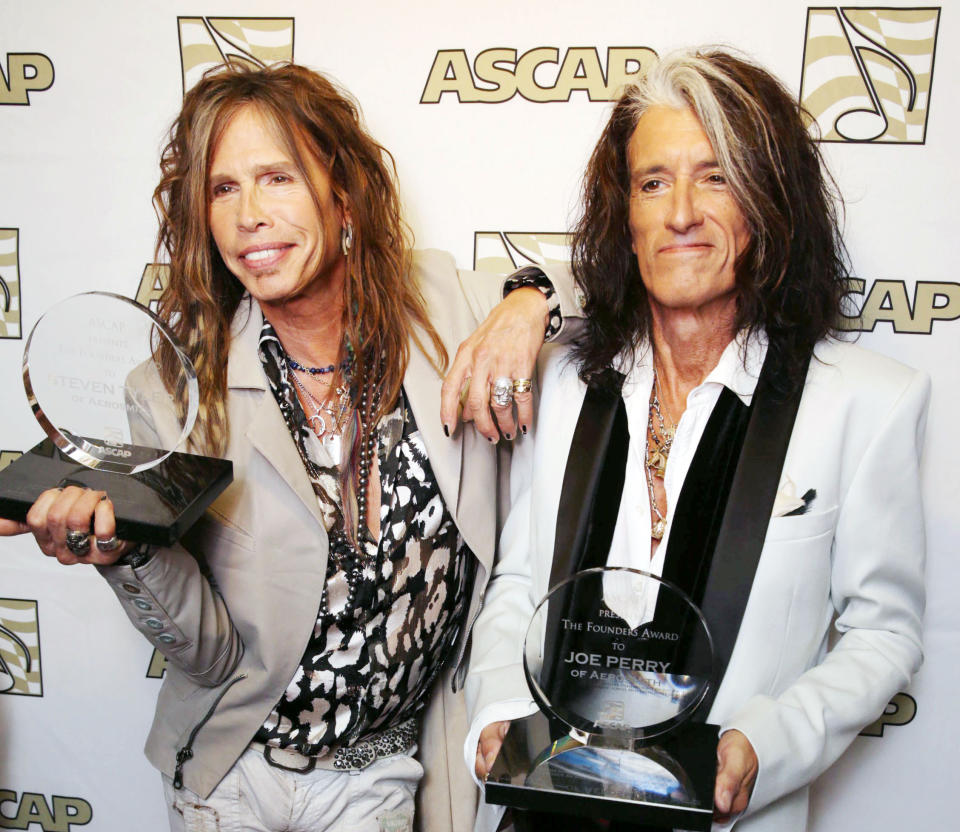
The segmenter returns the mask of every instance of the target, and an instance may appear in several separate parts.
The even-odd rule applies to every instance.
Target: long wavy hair
[[[225,451],[229,433],[225,403],[230,325],[244,295],[244,287],[225,265],[212,238],[208,217],[210,164],[214,150],[231,119],[240,109],[252,105],[267,119],[309,183],[304,153],[308,153],[328,172],[337,206],[351,215],[354,237],[349,251],[343,303],[343,334],[353,353],[352,386],[355,392],[375,385],[381,392],[375,420],[397,401],[409,357],[410,336],[423,349],[413,325],[419,325],[431,341],[435,366],[441,373],[448,359],[443,343],[428,319],[421,294],[409,277],[411,236],[402,218],[393,157],[366,132],[356,100],[325,77],[302,66],[287,64],[261,68],[229,63],[212,69],[187,93],[161,156],[161,179],[153,195],[159,222],[157,259],[169,259],[170,279],[160,301],[159,315],[179,339],[197,371],[201,402],[190,446],[217,454]],[[176,355],[163,343],[156,354],[162,378],[172,393],[180,374]],[[320,210],[319,200],[311,182],[314,200]]]
[[[573,353],[581,377],[586,381],[598,376],[622,350],[648,344],[651,334],[651,313],[628,228],[630,185],[627,145],[642,115],[652,106],[688,108],[698,117],[750,230],[750,242],[735,262],[736,330],[765,331],[771,354],[782,370],[781,387],[800,385],[812,345],[829,334],[837,334],[848,275],[848,259],[839,228],[839,195],[795,99],[775,77],[746,58],[722,50],[677,52],[664,57],[636,84],[627,88],[615,107],[588,164],[583,181],[583,213],[574,230],[572,270],[585,296],[586,328]]]

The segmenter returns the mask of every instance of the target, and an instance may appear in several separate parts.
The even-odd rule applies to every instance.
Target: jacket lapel
[[[578,421],[572,437],[559,500],[550,583],[550,588],[576,571],[593,566],[604,566],[617,519],[626,467],[629,438],[625,408],[619,391],[624,377],[612,369],[604,385],[590,385],[583,400]]]
[[[265,458],[322,526],[323,518],[302,461],[264,375],[258,352],[260,333],[263,323],[262,312],[251,300],[248,313],[241,307],[235,316],[228,362],[228,387],[232,390],[262,391],[245,434],[252,446]]]

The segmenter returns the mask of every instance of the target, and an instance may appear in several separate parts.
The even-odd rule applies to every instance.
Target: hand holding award
[[[23,379],[28,402],[48,438],[20,457],[0,474],[0,515],[16,523],[4,525],[5,532],[33,531],[43,551],[70,563],[90,555],[92,541],[102,556],[94,562],[109,562],[130,547],[120,541],[162,545],[174,543],[231,480],[231,463],[176,451],[191,434],[198,407],[197,377],[191,364],[168,330],[152,312],[122,296],[93,292],[73,296],[52,307],[38,320],[27,341],[23,361]],[[176,358],[172,385],[162,383],[154,358],[163,340]]]

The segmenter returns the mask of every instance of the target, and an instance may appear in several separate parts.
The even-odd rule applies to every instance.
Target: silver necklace
[[[320,440],[329,446],[334,442],[337,435],[341,432],[350,404],[349,390],[343,385],[337,387],[334,394],[334,398],[328,398],[322,401],[312,394],[300,380],[291,368],[287,374],[295,385],[303,394],[307,403],[312,410],[312,414],[305,413],[309,425]]]

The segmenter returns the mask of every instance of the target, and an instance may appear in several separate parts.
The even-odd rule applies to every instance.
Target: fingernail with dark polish
[[[487,437],[489,442],[490,442],[494,444],[498,441],[497,440],[495,437]]]
[[[525,425],[521,425],[520,430],[521,428],[521,434],[526,435],[528,431],[528,427]]]
[[[450,435],[449,427],[445,424],[443,424],[443,429],[445,436],[449,437]]]
[[[509,441],[513,439],[513,438],[512,434],[506,433],[508,434],[504,434],[504,438]]]

